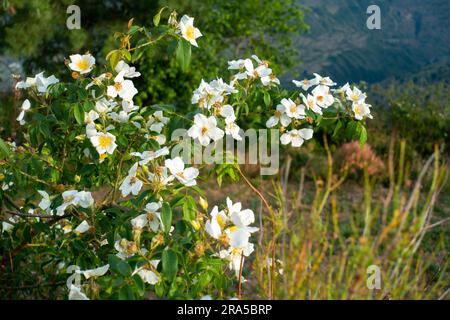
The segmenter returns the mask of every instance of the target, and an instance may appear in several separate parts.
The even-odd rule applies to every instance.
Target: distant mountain
[[[450,60],[450,1],[445,0],[303,0],[300,2],[310,10],[306,15],[306,20],[311,28],[310,33],[299,40],[299,49],[301,50],[302,62],[297,68],[304,75],[317,72],[329,75],[340,83],[348,81],[357,82],[363,80],[373,84],[387,79],[411,77],[416,78],[427,77],[429,81],[449,80]],[[366,12],[368,5],[377,4],[381,10],[381,30],[369,30],[365,25],[369,16]]]

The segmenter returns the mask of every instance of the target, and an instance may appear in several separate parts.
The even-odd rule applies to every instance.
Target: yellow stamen
[[[291,106],[290,108],[290,112],[293,113],[295,113],[297,110],[297,106]]]
[[[218,215],[216,218],[216,219],[218,223],[222,230],[224,228],[225,224],[225,220],[222,216]]]
[[[118,82],[117,82],[114,84],[114,88],[117,90],[115,91],[120,91],[122,88],[122,84]]]
[[[76,64],[76,66],[80,71],[84,71],[88,69],[89,67],[89,62],[87,60],[83,59],[79,60]]]
[[[99,146],[104,149],[105,149],[111,144],[112,140],[112,138],[106,135],[103,135],[99,137]]]
[[[187,26],[186,29],[186,38],[189,40],[195,40],[195,30],[193,26]]]

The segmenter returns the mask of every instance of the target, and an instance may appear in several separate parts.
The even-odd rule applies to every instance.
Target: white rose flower
[[[294,129],[290,131],[283,134],[280,138],[281,143],[284,145],[290,144],[291,143],[293,147],[301,147],[304,141],[307,140],[311,139],[313,134],[313,130],[311,129],[302,129],[298,130]]]
[[[122,183],[119,189],[120,191],[121,189],[122,196],[125,197],[129,195],[130,193],[134,195],[138,195],[143,185],[143,182],[136,177],[138,165],[138,163],[135,163],[130,169],[127,176]]]
[[[118,96],[123,99],[129,101],[131,101],[133,98],[138,92],[133,83],[131,80],[124,80],[125,70],[122,70],[114,79],[114,85],[111,85],[107,87],[107,95],[113,98],[117,97]]]
[[[90,226],[86,220],[85,220],[81,222],[74,230],[75,233],[80,234],[87,232],[90,228]]]
[[[38,190],[38,192],[42,197],[42,199],[38,205],[42,210],[47,211],[47,210],[50,206],[51,205],[51,201],[49,196],[47,192],[40,190]]]
[[[91,269],[83,271],[79,271],[79,273],[81,273],[86,277],[84,278],[88,279],[92,277],[99,277],[104,275],[109,269],[110,265],[108,264],[105,265],[94,269]]]
[[[112,155],[114,151],[118,145],[114,142],[116,141],[116,137],[110,133],[108,132],[105,133],[101,132],[96,132],[98,133],[90,137],[90,140],[92,144],[100,155],[103,154],[107,153]]]
[[[143,160],[139,161],[139,165],[145,165],[149,162],[153,160],[162,156],[167,155],[170,153],[168,147],[164,147],[156,151],[144,151],[143,153],[135,152],[130,153],[130,155],[135,156],[136,156],[142,159]]]
[[[85,74],[90,72],[93,68],[95,64],[95,59],[91,54],[79,55],[81,54],[77,54],[73,55],[70,55],[70,59],[69,68],[70,68],[74,71],[78,72],[81,74]]]
[[[141,74],[138,72],[137,72],[135,67],[130,67],[127,63],[122,60],[120,60],[117,64],[115,68],[115,70],[118,74],[119,73],[122,71],[124,71],[124,77],[127,78],[132,78],[139,77]]]
[[[198,29],[193,26],[194,18],[192,18],[186,15],[184,15],[181,19],[179,25],[181,32],[182,37],[195,46],[198,47],[198,45],[196,41],[196,39],[202,36],[202,35],[199,29]]]
[[[180,182],[186,186],[193,186],[197,184],[195,179],[199,173],[199,169],[191,167],[186,169],[183,160],[179,157],[175,157],[177,158],[165,160],[165,167],[167,167],[172,175]]]
[[[293,80],[292,82],[298,87],[302,88],[302,90],[306,91],[310,89],[311,87],[316,85],[319,83],[317,79],[315,78],[313,79],[305,79],[301,81]]]
[[[333,104],[335,99],[334,98],[330,91],[329,87],[324,85],[320,85],[313,89],[312,93],[317,104],[319,106],[322,108],[327,108]]]
[[[27,99],[22,103],[21,107],[21,111],[19,115],[16,120],[21,124],[19,125],[23,125],[26,123],[24,119],[26,112],[31,108],[31,104],[29,100]]]
[[[276,110],[273,116],[269,118],[267,122],[266,121],[266,125],[268,128],[272,128],[276,126],[280,122],[283,127],[287,127],[291,122],[292,121],[291,119],[285,112],[286,109],[284,105],[280,104],[276,107]]]
[[[304,119],[306,115],[304,106],[302,105],[298,105],[289,98],[290,99],[285,98],[281,100],[281,104],[283,105],[285,109],[284,109],[287,116],[293,119]]]
[[[207,117],[202,114],[196,114],[194,117],[194,124],[188,131],[188,135],[194,139],[198,139],[201,145],[206,146],[210,143],[211,140],[216,141],[221,139],[224,135],[224,131],[217,127],[217,119],[213,116]]]

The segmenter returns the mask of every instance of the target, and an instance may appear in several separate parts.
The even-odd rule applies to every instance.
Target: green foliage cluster
[[[450,85],[445,82],[424,85],[411,82],[405,83],[390,82],[392,83],[381,85],[373,85],[370,90],[374,105],[378,106],[374,110],[374,116],[378,120],[376,125],[369,126],[369,129],[374,137],[373,144],[379,151],[386,151],[387,146],[386,142],[392,134],[398,135],[398,137],[407,141],[413,156],[415,155],[426,157],[432,153],[435,144],[445,145],[446,153],[450,151]]]
[[[81,30],[68,30],[65,25],[67,17],[66,8],[73,3],[69,0],[37,1],[8,0],[3,3],[5,10],[0,16],[0,22],[4,25],[0,32],[0,45],[7,52],[24,60],[27,73],[32,73],[41,68],[58,75],[56,64],[72,53],[87,50],[98,53],[100,59],[115,46],[114,31],[126,31],[126,22],[133,17],[136,24],[149,24],[160,7],[167,6],[181,12],[185,12],[194,17],[201,17],[197,22],[200,30],[204,30],[200,48],[194,48],[196,56],[189,71],[183,70],[176,64],[173,52],[176,48],[165,44],[165,49],[146,53],[138,66],[143,76],[142,87],[138,88],[140,92],[140,101],[147,104],[173,101],[186,109],[190,104],[190,95],[202,78],[214,78],[226,65],[226,61],[245,55],[256,54],[274,62],[280,72],[284,71],[299,61],[299,52],[293,46],[293,40],[308,29],[304,21],[304,10],[298,2],[293,0],[272,1],[264,0],[237,1],[188,0],[176,1],[147,1],[115,0],[93,1],[81,0],[76,3],[81,9]],[[162,14],[161,19],[168,19],[168,11]]]

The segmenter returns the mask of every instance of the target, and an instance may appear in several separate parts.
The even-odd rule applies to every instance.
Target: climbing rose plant
[[[171,157],[171,152],[180,141],[170,139],[171,123],[180,118],[189,120],[187,135],[205,147],[229,135],[236,140],[243,140],[241,127],[251,122],[247,120],[256,113],[266,127],[279,129],[281,144],[297,148],[313,137],[316,127],[331,127],[334,133],[344,128],[364,144],[367,136],[362,120],[370,117],[370,106],[365,101],[366,95],[357,88],[348,85],[335,89],[336,84],[329,78],[315,74],[313,79],[293,82],[299,89],[290,93],[282,89],[268,62],[254,56],[228,62],[229,82],[219,78],[201,82],[192,95],[193,115],[182,115],[169,105],[139,106],[134,104],[134,98],[138,92],[134,83],[141,74],[131,64],[139,60],[144,51],[163,41],[174,42],[177,61],[182,69],[188,68],[191,57],[191,46],[201,45],[201,33],[194,25],[194,19],[185,14],[179,21],[175,12],[171,13],[166,25],[159,25],[164,8],[154,17],[152,31],[129,22],[127,33],[115,35],[122,45],[107,55],[108,65],[98,66],[90,53],[70,55],[66,61],[69,81],[62,81],[43,72],[17,83],[16,90],[25,96],[17,120],[21,128],[19,138],[14,142],[0,141],[3,222],[0,243],[2,276],[9,276],[26,263],[40,270],[39,281],[51,284],[56,280],[68,280],[60,285],[69,299],[85,299],[200,298],[206,296],[217,298],[241,297],[241,286],[252,271],[247,260],[256,249],[251,237],[257,232],[254,212],[229,197],[211,207],[198,183],[215,170],[221,183],[224,174],[235,177],[236,172],[243,174],[238,165],[220,166],[220,170],[190,166],[180,156]],[[37,277],[24,271],[23,277]],[[277,257],[267,256],[268,262]]]

